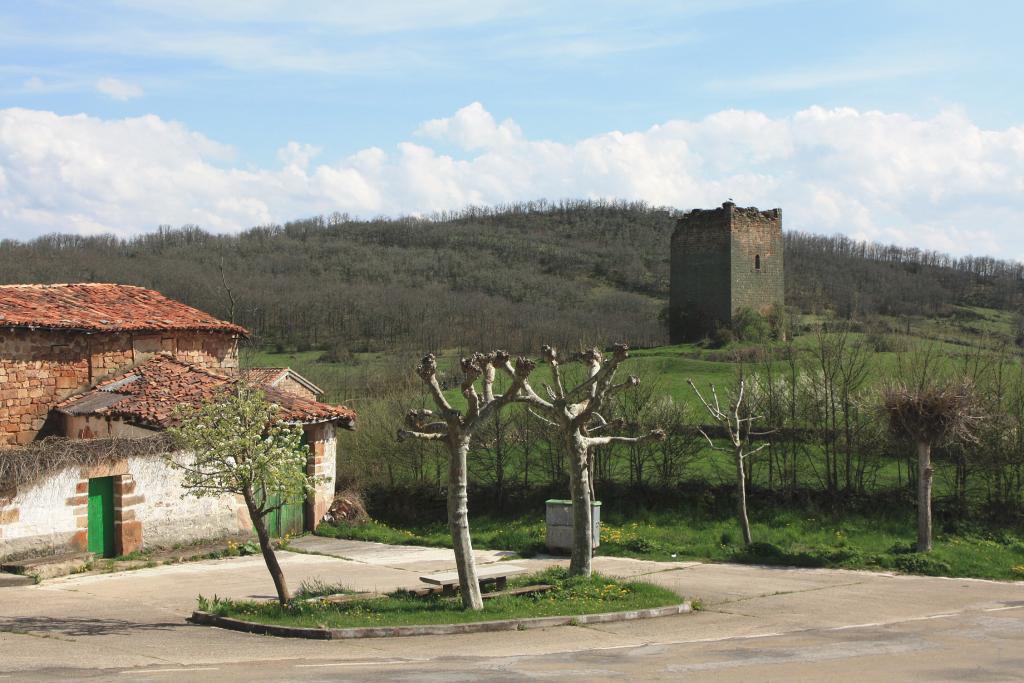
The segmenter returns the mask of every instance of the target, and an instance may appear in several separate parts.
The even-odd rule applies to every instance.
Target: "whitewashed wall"
[[[128,474],[135,482],[135,491],[124,499],[135,520],[141,522],[143,547],[168,546],[249,533],[251,525],[244,503],[239,497],[228,495],[208,498],[182,497],[181,472],[170,467],[160,455],[128,458],[120,474]],[[66,469],[35,484],[20,487],[12,499],[0,499],[0,523],[0,543],[0,559],[78,551],[74,544],[75,535],[82,531],[81,493],[76,492],[76,486],[82,479],[82,468],[76,467]]]
[[[66,504],[66,499],[76,496],[76,485],[79,480],[79,468],[68,468],[32,486],[19,488],[13,500],[0,499],[0,520],[17,518],[0,526],[0,559],[13,556],[52,554],[57,549],[68,549],[77,530],[74,506]]]
[[[245,505],[240,496],[227,495],[199,498],[189,495],[183,497],[182,472],[169,467],[162,458],[134,458],[129,463],[129,471],[136,483],[135,493],[144,497],[144,501],[132,506],[136,520],[142,522],[144,546],[167,546],[232,535],[249,533],[252,527]],[[177,458],[190,457],[178,453]]]

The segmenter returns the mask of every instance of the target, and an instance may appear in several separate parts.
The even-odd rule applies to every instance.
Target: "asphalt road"
[[[142,681],[388,681],[538,680],[559,677],[574,680],[858,681],[1024,681],[1024,584],[903,576],[857,572],[682,563],[656,563],[599,557],[596,568],[611,575],[644,576],[687,597],[701,597],[706,609],[694,614],[635,622],[502,633],[325,642],[262,637],[185,624],[197,594],[242,597],[270,596],[273,589],[260,558],[239,558],[102,575],[73,577],[30,587],[0,589],[0,682],[92,680]],[[311,576],[368,590],[416,585],[418,574],[451,567],[450,553],[442,550],[392,547],[354,542],[311,539],[301,542],[322,555],[282,553],[282,564],[293,585]],[[517,559],[514,564],[538,567],[551,561]],[[484,552],[480,561],[498,561],[501,554]]]

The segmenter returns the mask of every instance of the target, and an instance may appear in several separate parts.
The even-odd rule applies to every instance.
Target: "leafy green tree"
[[[200,497],[240,495],[244,500],[257,535],[265,562],[274,582],[279,602],[284,606],[290,599],[284,575],[274,552],[266,524],[267,516],[287,504],[303,501],[316,485],[317,479],[306,474],[307,448],[302,442],[302,427],[282,423],[278,418],[278,407],[268,402],[262,392],[240,385],[232,392],[226,392],[215,400],[199,406],[182,405],[176,412],[179,425],[168,430],[177,447],[188,454],[183,458],[168,453],[169,465],[183,472],[183,485],[189,495]]]

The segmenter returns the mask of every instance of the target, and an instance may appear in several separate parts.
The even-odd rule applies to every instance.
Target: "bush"
[[[628,538],[622,544],[625,549],[632,552],[643,553],[653,552],[659,549],[659,545],[656,543],[646,538],[637,536],[637,537]]]
[[[785,339],[787,335],[787,329],[788,323],[785,308],[774,304],[768,311],[766,318],[770,331],[772,340],[781,341]]]
[[[866,342],[876,353],[899,353],[908,351],[908,343],[905,337],[873,330],[866,335]]]
[[[749,308],[743,308],[738,311],[734,318],[732,327],[736,337],[740,340],[746,342],[763,343],[769,341],[773,336],[773,331],[768,319],[759,313]]]
[[[353,352],[340,343],[332,344],[320,354],[316,362],[325,363],[338,363],[348,365],[356,365],[358,361]]]
[[[708,339],[708,344],[713,348],[721,348],[730,344],[736,340],[736,336],[733,330],[727,326],[718,324],[711,333]]]
[[[949,564],[923,554],[911,553],[896,556],[887,563],[890,568],[903,572],[936,576],[942,576],[949,575],[952,571]]]

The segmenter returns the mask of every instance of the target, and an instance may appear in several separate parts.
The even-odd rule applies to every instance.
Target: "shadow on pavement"
[[[17,633],[57,634],[71,636],[125,635],[142,631],[167,630],[184,626],[184,623],[140,623],[117,619],[57,617],[15,617],[17,618],[0,619],[0,632]]]

